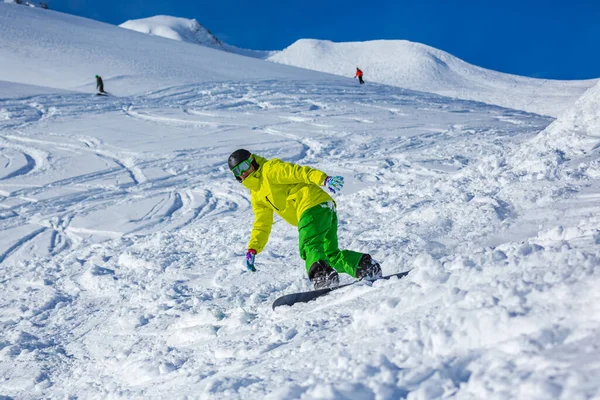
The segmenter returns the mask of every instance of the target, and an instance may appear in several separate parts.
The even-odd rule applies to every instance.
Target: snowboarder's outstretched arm
[[[323,186],[328,175],[321,171],[307,166],[302,166],[277,160],[271,160],[271,164],[269,172],[269,177],[273,183],[284,184],[307,183],[319,186]]]
[[[277,164],[272,164],[269,174],[269,176],[274,183],[284,184],[307,183],[326,187],[331,193],[335,193],[343,188],[343,177],[339,176],[329,176],[325,173],[319,170],[306,166],[302,166],[277,160]]]
[[[262,251],[268,242],[272,227],[273,221],[273,210],[259,203],[253,197],[252,202],[252,206],[255,217],[251,234],[250,240],[248,244],[248,250],[254,250],[257,254]]]

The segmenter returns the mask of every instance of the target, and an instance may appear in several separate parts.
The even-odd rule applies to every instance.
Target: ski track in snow
[[[515,173],[507,160],[521,146],[548,125],[552,119],[513,110],[376,85],[363,88],[341,84],[265,81],[251,84],[232,82],[179,86],[129,98],[54,95],[0,101],[0,152],[4,165],[0,173],[1,285],[0,394],[17,398],[64,397],[113,398],[256,398],[279,399],[587,398],[598,396],[599,318],[600,308],[581,310],[576,305],[600,304],[599,283],[598,176],[575,174],[577,165],[550,184]],[[298,254],[295,229],[276,219],[268,248],[257,257],[258,273],[246,273],[242,261],[253,217],[247,191],[235,182],[226,166],[226,156],[240,146],[267,157],[277,157],[346,176],[347,186],[338,197],[341,246],[371,252],[388,274],[412,268],[407,278],[345,288],[311,303],[271,311],[271,303],[281,294],[310,289]],[[582,348],[591,362],[582,364]],[[583,206],[568,208],[573,199]]]

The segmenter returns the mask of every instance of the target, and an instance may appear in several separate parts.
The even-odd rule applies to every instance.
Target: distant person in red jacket
[[[363,73],[357,66],[356,71],[355,79],[357,77],[358,77],[360,84],[364,84],[363,77],[362,79]]]

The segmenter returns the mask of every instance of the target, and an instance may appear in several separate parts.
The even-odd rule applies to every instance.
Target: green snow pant
[[[307,210],[302,214],[298,224],[300,257],[306,262],[306,270],[308,274],[311,265],[320,260],[328,261],[331,266],[339,273],[346,273],[355,278],[358,264],[363,253],[347,250],[340,250],[338,247],[338,240],[337,236],[338,222],[337,215],[333,202],[325,202]]]

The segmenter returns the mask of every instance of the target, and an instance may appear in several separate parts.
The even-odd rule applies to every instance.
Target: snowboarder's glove
[[[246,254],[246,267],[249,271],[256,272],[255,265],[254,267],[255,260],[256,250],[252,249],[249,249]]]
[[[343,188],[344,180],[342,176],[328,176],[325,180],[323,186],[325,186],[330,192],[335,194],[335,193],[339,191]]]

